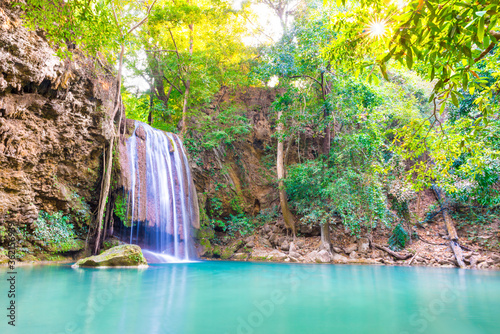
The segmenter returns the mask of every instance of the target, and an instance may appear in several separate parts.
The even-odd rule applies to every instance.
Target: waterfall
[[[199,227],[198,205],[187,157],[181,141],[178,136],[155,129],[144,123],[136,121],[133,134],[127,141],[127,153],[129,161],[130,177],[127,201],[128,205],[127,214],[130,224],[130,243],[139,244],[145,251],[146,258],[153,257],[156,262],[186,261],[195,259],[196,255],[191,233],[192,227]]]

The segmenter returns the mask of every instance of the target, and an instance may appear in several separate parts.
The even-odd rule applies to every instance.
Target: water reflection
[[[16,334],[48,333],[59,334],[112,334],[201,333],[205,334],[246,333],[260,334],[275,333],[392,333],[396,334],[415,333],[449,333],[460,334],[500,332],[497,313],[500,306],[500,273],[445,269],[356,266],[303,265],[221,262],[202,262],[153,265],[146,269],[73,269],[62,266],[19,268],[19,322],[15,329]],[[0,333],[8,332],[3,326]]]

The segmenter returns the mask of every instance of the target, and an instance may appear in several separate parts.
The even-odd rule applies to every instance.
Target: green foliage
[[[199,124],[196,128],[197,133],[201,136],[201,143],[197,143],[205,149],[212,149],[222,145],[229,145],[236,141],[242,140],[252,129],[250,122],[239,108],[235,106],[230,106],[210,115],[202,115],[198,120]]]
[[[115,200],[114,213],[120,220],[125,226],[129,226],[126,224],[130,224],[129,219],[127,215],[128,206],[127,205],[127,200],[128,196],[126,195],[124,196],[118,195]]]
[[[393,230],[388,240],[388,243],[391,249],[395,251],[399,251],[405,248],[406,243],[409,241],[409,237],[408,233],[404,228],[402,224],[398,224]]]
[[[71,242],[76,236],[72,224],[70,224],[70,217],[63,215],[62,211],[51,214],[41,210],[39,213],[39,217],[35,223],[36,227],[33,234],[36,239],[44,242],[49,245],[56,245]]]
[[[70,0],[63,3],[58,1],[46,0],[28,0],[24,3],[20,2],[19,5],[25,12],[25,22],[33,29],[41,29],[45,31],[52,42],[57,48],[57,52],[60,57],[67,57],[72,55],[72,50],[75,44],[81,49],[83,49],[92,55],[109,48],[117,46],[118,29],[115,25],[111,8],[112,0],[96,0],[84,1]]]
[[[484,111],[484,115],[488,116],[488,108],[492,105],[486,100],[493,96],[499,85],[498,75],[491,83],[478,75],[478,64],[492,58],[490,52],[500,39],[499,28],[500,4],[485,0],[476,1],[468,0],[451,0],[443,4],[437,1],[412,0],[402,4],[396,1],[364,0],[349,4],[348,9],[332,7],[332,29],[336,36],[325,51],[329,58],[335,60],[335,65],[340,68],[353,68],[355,72],[370,71],[369,77],[373,77],[374,69],[379,69],[387,80],[390,74],[391,59],[399,62],[409,69],[416,68],[422,76],[430,81],[434,80],[434,88],[430,100],[435,98],[446,99],[442,106],[441,113],[449,100],[457,107],[462,96],[459,90],[480,89],[484,90],[475,102]],[[360,28],[365,31],[360,35]]]

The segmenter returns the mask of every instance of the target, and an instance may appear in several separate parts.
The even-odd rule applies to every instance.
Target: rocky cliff
[[[20,230],[34,229],[33,222],[37,219],[40,210],[51,212],[61,211],[71,217],[73,223],[84,225],[89,224],[92,211],[97,203],[99,192],[100,170],[103,148],[110,137],[113,120],[110,119],[115,92],[114,79],[110,74],[97,68],[92,60],[82,57],[76,51],[72,61],[59,59],[41,32],[30,31],[23,26],[19,13],[3,2],[0,6],[0,224],[14,223]]]

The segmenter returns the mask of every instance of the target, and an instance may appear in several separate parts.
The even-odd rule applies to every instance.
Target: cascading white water
[[[131,222],[130,243],[137,243],[150,252],[145,252],[154,258],[155,262],[187,261],[196,259],[195,249],[191,236],[191,229],[198,224],[198,211],[196,195],[187,158],[181,141],[178,136],[155,129],[146,124],[136,121],[133,135],[127,141],[127,146],[130,169],[130,187],[128,193],[128,216]]]

